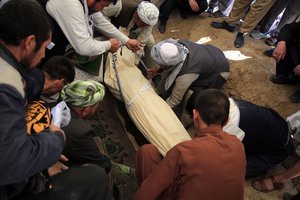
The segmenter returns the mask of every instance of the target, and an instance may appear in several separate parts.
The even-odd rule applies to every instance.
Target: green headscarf
[[[101,83],[91,80],[76,80],[69,84],[64,87],[61,92],[61,96],[62,100],[74,106],[83,107],[93,106],[94,105],[103,99],[105,94],[105,88]]]

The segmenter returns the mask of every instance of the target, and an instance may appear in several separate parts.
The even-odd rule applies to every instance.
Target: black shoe
[[[270,77],[270,81],[274,83],[275,84],[284,84],[291,85],[295,85],[295,81],[291,79],[290,79],[288,75],[273,75]]]
[[[211,26],[218,29],[224,29],[230,32],[235,32],[236,30],[236,25],[231,25],[226,22],[227,21],[217,22],[213,21],[212,23],[211,21]]]
[[[240,32],[238,32],[236,38],[234,42],[234,46],[237,48],[240,48],[244,46],[244,34]]]
[[[264,53],[266,56],[271,57],[273,56],[273,53],[275,48],[272,48],[265,50]]]
[[[295,93],[290,96],[290,101],[293,103],[300,103],[300,89],[298,89]]]
[[[166,22],[164,21],[160,21],[159,24],[158,29],[160,33],[165,33],[166,29]]]

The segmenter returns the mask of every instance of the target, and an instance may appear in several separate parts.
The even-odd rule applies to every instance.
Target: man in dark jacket
[[[295,79],[299,79],[300,71],[300,22],[296,22],[298,23],[293,23],[285,25],[281,30],[278,37],[278,42],[275,49],[273,53],[273,58],[277,61],[276,68],[276,74],[270,77],[271,81],[276,84],[295,84]],[[294,103],[300,103],[300,88],[290,97],[290,101]]]
[[[173,108],[179,104],[188,90],[194,91],[192,95],[189,99],[187,104],[188,106],[188,110],[192,111],[196,95],[205,89],[211,88],[218,89],[224,84],[230,70],[229,68],[229,64],[222,51],[216,47],[209,45],[202,45],[190,41],[184,40],[165,39],[167,40],[162,41],[153,47],[151,51],[151,55],[153,59],[159,66],[158,68],[149,69],[149,74],[153,73],[153,75],[162,72],[160,81],[158,84],[157,91],[168,104]]]
[[[93,138],[94,138],[96,134],[91,126],[83,119],[85,119],[94,115],[99,104],[103,100],[105,93],[105,89],[102,84],[92,80],[77,80],[65,86],[61,92],[61,97],[67,104],[71,111],[71,120],[68,126],[64,127],[63,130],[65,131],[67,140],[65,148],[63,154],[69,158],[67,165],[75,165],[88,163],[92,163],[104,168],[108,173],[111,168],[111,163],[108,157],[100,153],[98,148]]]
[[[51,39],[51,25],[48,17],[40,5],[35,0],[11,0],[0,8],[0,66],[1,70],[0,77],[0,141],[0,200],[13,199],[52,199],[59,197],[59,199],[70,199],[70,193],[77,195],[78,199],[92,199],[85,194],[89,191],[88,195],[100,196],[100,192],[94,188],[89,188],[95,184],[102,183],[106,184],[106,180],[102,179],[102,169],[92,165],[71,169],[50,178],[50,183],[46,181],[46,177],[39,172],[50,167],[59,160],[61,154],[64,146],[65,140],[64,132],[56,125],[52,123],[49,129],[41,132],[37,135],[28,136],[25,117],[25,108],[27,101],[27,88],[31,83],[28,78],[28,72],[37,65],[44,56],[45,50]],[[70,179],[76,173],[81,178]],[[79,183],[83,182],[87,183],[83,188]],[[96,181],[90,178],[96,176]],[[89,174],[92,170],[94,174]]]

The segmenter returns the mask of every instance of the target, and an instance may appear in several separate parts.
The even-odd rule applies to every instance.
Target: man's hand
[[[134,52],[135,52],[141,49],[141,44],[138,40],[134,39],[129,39],[125,45],[128,49]]]
[[[109,52],[114,53],[120,48],[121,44],[119,40],[112,38],[113,39],[109,39],[109,40],[111,44],[111,49],[110,47]]]
[[[48,168],[48,173],[50,177],[62,172],[63,172],[63,171],[68,169],[68,167],[63,164],[59,161],[57,161],[54,165]]]
[[[148,69],[147,73],[149,73],[147,75],[149,79],[151,79],[156,76],[159,72],[160,68],[159,66],[154,66],[156,67],[153,67],[149,69]]]
[[[189,0],[189,4],[192,10],[192,11],[196,12],[199,11],[199,6],[196,1],[197,0]]]
[[[50,130],[50,131],[54,132],[59,131],[61,135],[62,134],[64,138],[64,141],[66,141],[66,137],[64,131],[58,127],[53,124],[51,124],[49,128]]]
[[[275,59],[277,63],[284,59],[284,58],[286,54],[286,43],[285,41],[282,41],[278,42],[278,43],[275,49],[274,48],[273,57]]]
[[[294,71],[295,75],[300,75],[300,64],[296,66],[293,71]]]

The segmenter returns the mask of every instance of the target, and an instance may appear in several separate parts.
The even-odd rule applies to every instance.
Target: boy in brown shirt
[[[208,89],[202,92],[197,98],[194,111],[194,125],[196,130],[194,139],[189,141],[181,142],[170,150],[163,159],[154,145],[145,145],[138,150],[136,164],[136,172],[140,188],[136,194],[134,199],[187,199],[191,200],[195,199],[232,200],[243,200],[244,187],[245,169],[246,165],[244,149],[242,143],[234,136],[232,136],[222,130],[228,119],[229,109],[229,100],[224,94],[217,90]]]

